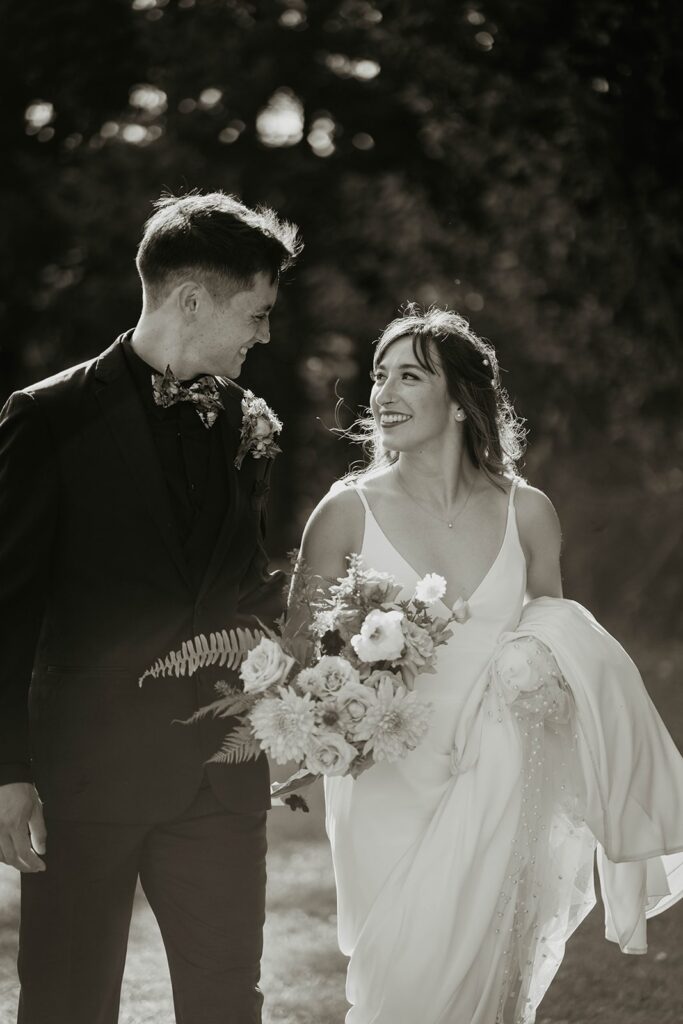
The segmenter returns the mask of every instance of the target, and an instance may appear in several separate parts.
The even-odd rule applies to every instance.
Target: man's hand
[[[40,872],[46,869],[45,862],[37,855],[45,853],[46,831],[41,802],[33,785],[24,781],[0,786],[0,860],[22,872]]]

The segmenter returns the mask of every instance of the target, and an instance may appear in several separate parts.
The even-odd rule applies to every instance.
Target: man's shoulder
[[[66,368],[21,389],[21,393],[39,401],[66,398],[76,393],[89,381],[99,377],[105,380],[107,369],[115,374],[120,373],[123,364],[120,337],[103,352],[97,354],[89,359]]]
[[[66,410],[78,407],[79,397],[83,390],[83,381],[87,378],[88,370],[97,360],[91,359],[65,369],[12,392],[2,407],[0,417],[5,424],[14,424],[24,430],[28,424],[40,425],[37,429],[48,436],[53,429],[54,424],[61,421]]]
[[[23,393],[37,398],[46,394],[57,393],[68,390],[75,385],[79,385],[87,375],[96,362],[96,357],[60,371],[27,386],[21,389]]]
[[[89,369],[97,360],[89,360],[63,370],[16,390],[9,395],[3,409],[3,414],[21,414],[40,409],[49,415],[50,411],[59,412],[75,401],[83,389],[83,383],[87,377]]]

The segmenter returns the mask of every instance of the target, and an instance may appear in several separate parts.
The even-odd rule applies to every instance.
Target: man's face
[[[270,339],[269,314],[277,298],[278,282],[272,283],[268,274],[260,272],[255,275],[252,288],[236,292],[224,299],[217,293],[209,297],[192,343],[196,348],[197,363],[202,365],[198,372],[234,378],[238,377],[249,349],[258,343],[267,344]]]

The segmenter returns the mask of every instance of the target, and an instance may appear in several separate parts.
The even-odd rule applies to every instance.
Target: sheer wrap
[[[500,637],[501,646],[530,637],[551,651],[573,700],[574,768],[579,770],[578,795],[581,815],[598,844],[598,867],[606,915],[606,936],[628,954],[647,951],[645,919],[663,911],[683,896],[683,760],[649,696],[637,668],[619,643],[578,603],[563,599],[541,598],[526,604],[517,629]],[[493,660],[500,658],[500,647]]]

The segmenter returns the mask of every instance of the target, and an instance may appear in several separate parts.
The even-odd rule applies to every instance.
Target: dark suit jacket
[[[100,357],[13,394],[0,415],[0,783],[33,779],[50,815],[80,821],[161,822],[185,810],[202,782],[205,762],[220,744],[229,722],[209,720],[196,727],[177,723],[214,698],[215,671],[190,678],[149,680],[140,689],[137,678],[153,661],[195,635],[235,625],[251,612],[270,619],[281,610],[282,574],[269,575],[263,543],[267,481],[272,462],[246,456],[239,471],[233,465],[241,424],[241,389],[231,381],[220,381],[225,410],[213,428],[222,431],[230,490],[229,511],[201,585],[193,585],[173,521],[168,494],[140,400],[118,340]],[[225,807],[237,811],[257,811],[270,806],[266,758],[236,766],[208,765],[210,785]]]

